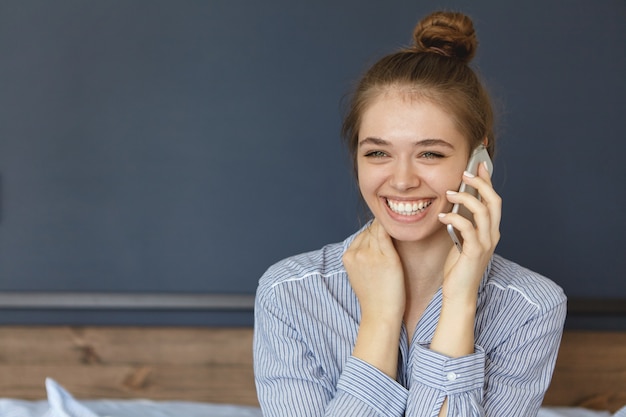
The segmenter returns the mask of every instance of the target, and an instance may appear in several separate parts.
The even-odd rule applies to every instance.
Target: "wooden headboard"
[[[551,385],[544,400],[544,404],[551,405],[581,406],[593,409],[615,411],[626,405],[626,332],[592,331],[566,331],[563,337]]]
[[[248,328],[131,327],[71,327],[67,326],[39,327],[20,327],[2,326],[0,330],[0,397],[28,399],[42,399],[46,397],[44,382],[50,376],[78,398],[145,398],[159,400],[181,400],[250,405],[258,405],[254,384],[252,364],[252,330]]]
[[[135,327],[0,326],[0,396],[25,399],[43,399],[46,395],[44,385],[44,377],[52,377],[78,398],[144,398],[160,400],[184,400],[247,405],[258,405],[254,384],[252,365],[252,330],[247,328]],[[551,387],[546,395],[544,405],[577,406],[614,411],[626,404],[626,332],[608,332],[567,331],[564,336]]]

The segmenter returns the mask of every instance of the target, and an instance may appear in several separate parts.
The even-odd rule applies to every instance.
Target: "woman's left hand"
[[[463,180],[466,184],[476,189],[480,195],[480,200],[468,193],[449,192],[447,196],[450,202],[464,205],[469,211],[473,213],[475,225],[469,220],[458,214],[448,213],[439,218],[443,224],[450,224],[460,232],[463,239],[462,253],[453,245],[447,258],[444,270],[443,294],[446,299],[461,297],[466,300],[468,296],[476,297],[479,285],[488,263],[491,258],[500,239],[501,199],[494,189],[488,171],[482,163],[478,170],[478,175],[474,176],[464,173]]]

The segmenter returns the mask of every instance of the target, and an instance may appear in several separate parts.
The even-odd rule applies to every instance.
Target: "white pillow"
[[[78,401],[68,392],[51,378],[46,378],[46,385],[50,409],[43,417],[148,417],[152,416],[167,417],[262,417],[261,410],[257,407],[182,401],[154,401],[142,399],[124,400],[92,400]]]
[[[100,417],[75,400],[67,391],[51,378],[46,378],[45,383],[48,397],[49,409],[45,416],[46,417]]]

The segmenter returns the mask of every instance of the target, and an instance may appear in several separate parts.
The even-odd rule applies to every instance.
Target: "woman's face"
[[[399,90],[392,90],[378,96],[364,112],[358,136],[357,157],[357,168],[360,191],[369,208],[391,237],[399,241],[426,241],[446,234],[445,227],[438,219],[438,213],[451,211],[451,206],[446,197],[446,190],[458,190],[468,159],[469,151],[468,140],[457,129],[451,117],[436,105],[426,100],[413,98]]]

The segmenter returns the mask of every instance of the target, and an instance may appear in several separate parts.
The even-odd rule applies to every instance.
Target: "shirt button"
[[[448,381],[455,381],[457,378],[457,374],[454,372],[448,372],[446,376]]]

